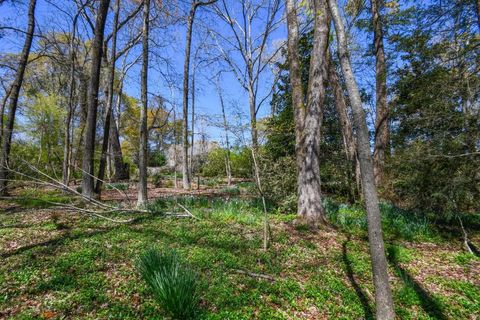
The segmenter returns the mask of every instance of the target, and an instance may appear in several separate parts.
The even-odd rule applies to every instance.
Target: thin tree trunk
[[[253,149],[257,150],[258,148],[258,132],[256,114],[256,97],[254,87],[253,88],[254,84],[251,80],[248,88],[249,100],[249,101],[250,123],[252,144]]]
[[[228,131],[228,124],[225,110],[225,106],[222,92],[217,78],[217,84],[216,82],[217,89],[219,96],[221,107],[223,122],[223,126],[225,135],[226,147],[226,157],[225,161],[226,163],[227,185],[230,186],[232,181],[231,165],[230,156],[230,149]]]
[[[302,84],[300,62],[300,58],[297,50],[299,42],[299,29],[297,13],[294,0],[286,0],[287,21],[288,41],[287,41],[289,65],[290,82],[292,93],[292,103],[294,112],[295,126],[295,148],[297,171],[301,167],[303,159],[300,146],[303,127],[303,121],[305,113],[305,109]],[[297,189],[298,187],[298,179],[297,181]]]
[[[84,141],[84,135],[86,124],[87,113],[88,105],[88,86],[86,78],[81,72],[79,78],[79,91],[78,89],[79,101],[80,112],[79,127],[80,131],[78,135],[78,141],[76,149],[75,159],[74,161],[76,167],[81,167],[80,158],[82,154],[81,149],[82,151],[82,144]]]
[[[371,0],[372,17],[374,32],[374,44],[376,59],[376,108],[375,131],[374,165],[375,182],[379,188],[383,183],[384,171],[385,157],[388,152],[389,132],[389,113],[387,101],[387,85],[386,81],[387,71],[385,56],[383,39],[382,20],[380,14],[381,0]]]
[[[191,188],[191,175],[188,157],[188,129],[189,125],[188,120],[188,110],[189,88],[189,75],[191,52],[191,44],[193,27],[196,11],[199,6],[208,5],[217,1],[217,0],[202,2],[195,0],[193,0],[191,4],[190,10],[187,22],[187,28],[186,41],[184,65],[183,82],[183,139],[182,143],[183,151],[183,164],[182,168],[183,180],[183,188],[187,190]]]
[[[116,46],[118,25],[120,6],[120,0],[115,0],[115,8],[113,25],[112,38],[111,60],[108,69],[107,99],[106,112],[104,124],[104,132],[102,144],[100,163],[99,162],[98,178],[96,183],[95,192],[100,196],[105,173],[106,164],[110,133],[111,125],[113,99],[114,91],[115,69]],[[104,56],[107,58],[109,52],[104,52]]]
[[[72,32],[70,42],[70,74],[69,95],[67,115],[65,120],[64,145],[64,151],[62,169],[63,185],[68,186],[70,177],[71,157],[72,150],[71,143],[71,134],[72,120],[74,112],[74,104],[75,82],[75,46],[76,26],[78,18],[80,11],[78,11],[73,20],[72,28]]]
[[[143,34],[142,52],[143,60],[141,74],[141,92],[142,106],[140,120],[141,121],[140,128],[140,144],[138,162],[139,160],[139,173],[138,196],[137,206],[140,207],[145,205],[148,199],[147,191],[147,162],[148,152],[147,148],[148,140],[147,117],[148,107],[148,70],[149,30],[150,8],[150,0],[144,0]]]
[[[20,57],[20,59],[16,74],[12,87],[10,95],[9,112],[6,126],[3,130],[2,137],[3,138],[0,159],[0,194],[6,195],[7,191],[7,182],[9,159],[13,132],[16,112],[17,109],[19,96],[23,81],[25,71],[33,39],[35,26],[35,14],[36,0],[30,0],[28,12],[28,26],[24,45]]]
[[[177,189],[178,189],[177,175],[177,143],[176,124],[176,105],[174,105],[173,110],[173,129],[174,153],[173,155],[174,159],[174,188]]]
[[[109,6],[110,0],[101,0],[100,3],[97,15],[92,48],[92,57],[90,79],[90,85],[88,95],[88,107],[85,132],[84,150],[82,166],[82,194],[87,198],[94,198],[94,159],[95,141],[97,120],[98,98],[98,93],[100,80],[101,62],[102,57],[104,33],[106,18]]]
[[[190,66],[191,46],[191,42],[194,19],[197,6],[196,1],[193,1],[191,5],[190,12],[188,17],[187,26],[185,57],[184,63],[183,86],[183,144],[182,142],[183,150],[183,164],[182,168],[183,180],[183,189],[190,189],[190,177],[188,155],[188,129],[189,125],[188,120],[188,108],[189,86],[189,70]]]
[[[366,204],[368,227],[368,232],[374,284],[375,288],[376,318],[380,320],[385,320],[394,319],[395,315],[391,291],[389,283],[387,263],[382,232],[381,219],[377,191],[374,178],[373,165],[370,149],[369,136],[365,113],[363,108],[359,90],[356,81],[351,65],[347,44],[346,33],[336,0],[328,0],[330,10],[336,30],[338,49],[341,65],[353,111],[354,123],[357,135],[357,152],[359,157],[362,180],[362,187]]]
[[[194,65],[192,75],[192,91],[191,96],[192,100],[191,104],[192,110],[191,109],[192,114],[191,125],[191,135],[190,154],[190,173],[193,179],[193,175],[194,155],[194,141],[195,111],[195,81],[196,67],[194,63]]]
[[[359,166],[352,126],[349,114],[348,113],[347,101],[342,88],[339,77],[330,54],[328,65],[328,77],[329,83],[334,95],[336,111],[339,117],[340,126],[342,134],[343,142],[347,160],[350,164],[355,176],[356,187],[359,193],[361,180],[360,173],[357,169]]]

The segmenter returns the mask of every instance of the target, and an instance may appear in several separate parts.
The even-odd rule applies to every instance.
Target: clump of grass
[[[400,209],[389,203],[381,203],[380,207],[382,219],[383,230],[386,236],[390,238],[420,241],[435,239],[435,234],[434,225],[428,221],[426,216],[419,215],[409,211]],[[363,232],[367,230],[367,222],[365,209],[361,206],[357,205],[336,204],[332,199],[326,199],[323,203],[328,219],[333,223],[350,232]]]
[[[223,188],[221,192],[225,194],[233,196],[238,195],[242,192],[241,191],[239,187],[235,186],[231,186]]]
[[[197,274],[181,261],[179,257],[175,251],[170,249],[160,250],[154,248],[148,250],[140,256],[138,263],[138,270],[154,294],[155,298],[164,309],[166,311],[171,314],[174,319],[191,319],[197,314],[199,298],[197,287]]]

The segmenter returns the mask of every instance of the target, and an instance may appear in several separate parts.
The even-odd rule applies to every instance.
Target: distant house
[[[193,152],[193,156],[194,166],[199,166],[202,162],[206,160],[209,152],[221,146],[215,141],[204,141],[200,140],[194,142]],[[176,158],[177,167],[178,172],[182,170],[183,149],[181,145],[173,145],[168,148],[166,156],[166,166],[173,169],[175,166],[175,160]],[[192,151],[189,148],[189,157]]]

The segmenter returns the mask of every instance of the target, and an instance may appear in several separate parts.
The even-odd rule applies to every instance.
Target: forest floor
[[[169,212],[182,211],[175,203],[180,202],[200,219],[166,217],[161,214],[112,214],[117,218],[136,218],[129,224],[118,224],[77,213],[67,213],[44,202],[26,200],[4,201],[0,202],[0,319],[164,319],[165,315],[134,267],[139,255],[152,246],[174,248],[199,273],[201,297],[201,319],[352,319],[371,318],[373,313],[373,290],[363,210],[356,207],[326,205],[334,226],[313,232],[304,226],[295,224],[293,215],[269,215],[271,238],[268,251],[261,251],[263,215],[258,201],[233,197],[203,197],[199,195],[158,200],[156,205]],[[464,251],[461,236],[454,232],[441,232],[429,224],[401,216],[389,206],[382,206],[396,312],[401,319],[477,319],[480,314],[480,259]],[[480,243],[479,229],[468,234],[474,243]],[[56,202],[61,201],[63,196],[50,193],[48,197],[57,197]],[[266,275],[268,279],[253,275]]]

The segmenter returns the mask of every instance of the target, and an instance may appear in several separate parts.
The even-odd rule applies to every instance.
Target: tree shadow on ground
[[[350,241],[350,236],[347,236],[347,240],[343,242],[342,247],[342,258],[347,272],[347,276],[359,299],[362,305],[364,312],[365,319],[374,319],[373,311],[369,303],[369,300],[365,293],[355,279],[353,270],[352,263],[349,259],[347,253],[347,246]]]
[[[5,252],[0,253],[0,258],[8,258],[22,253],[31,249],[40,248],[51,248],[60,246],[70,240],[86,238],[92,237],[96,235],[101,234],[107,233],[122,225],[123,224],[119,224],[109,227],[99,227],[94,230],[87,231],[78,233],[72,233],[71,229],[67,229],[58,236],[54,238],[45,241],[33,243],[20,247],[16,249]],[[128,223],[129,225],[138,223],[143,222],[149,218],[143,216],[135,219]]]
[[[427,314],[431,317],[435,319],[445,320],[448,319],[443,312],[443,308],[439,302],[433,297],[431,295],[422,285],[411,276],[410,273],[400,266],[398,259],[398,252],[393,245],[388,248],[388,259],[397,274],[403,282],[405,286],[412,288],[416,293],[420,301],[421,306]]]

